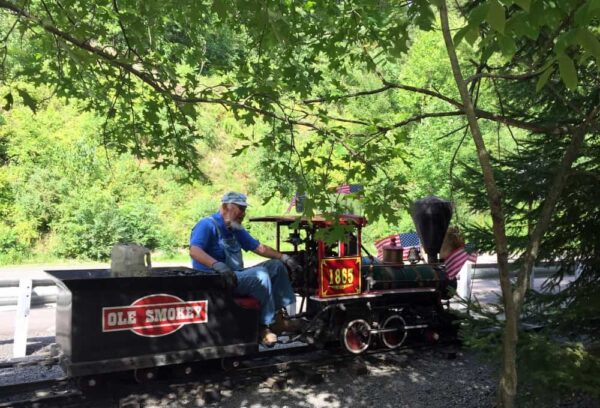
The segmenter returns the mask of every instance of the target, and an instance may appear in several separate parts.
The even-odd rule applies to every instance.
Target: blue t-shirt
[[[225,254],[224,250],[219,244],[219,239],[215,225],[207,216],[199,221],[192,230],[190,238],[190,246],[195,246],[199,247],[216,260],[221,262],[225,262]],[[242,248],[246,251],[253,251],[257,249],[260,244],[260,242],[250,235],[246,229],[236,230],[231,230],[227,228],[221,214],[218,212],[211,216],[216,221],[219,226],[222,238],[228,238],[235,237]],[[212,271],[211,269],[192,259],[193,268],[202,271]]]

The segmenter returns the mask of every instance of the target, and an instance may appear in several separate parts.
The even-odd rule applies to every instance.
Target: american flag
[[[286,211],[286,214],[290,213],[291,209],[296,205],[297,198],[296,194],[292,199]]]
[[[363,190],[363,186],[359,184],[345,184],[347,185],[343,185],[336,188],[336,192],[339,194],[349,194],[361,191]]]
[[[417,247],[415,248],[420,249],[420,243],[419,238],[416,232],[410,232],[406,233],[402,233],[389,236],[375,242],[375,244],[377,251],[377,256],[379,260],[383,260],[383,247],[392,245],[393,240],[396,246],[403,248],[403,260],[407,260],[410,248]]]
[[[470,253],[466,251],[464,247],[455,250],[448,256],[444,263],[446,267],[446,271],[448,279],[456,279],[458,275],[464,264],[468,261],[476,263],[477,259],[476,253]]]
[[[304,204],[304,200],[306,196],[305,194],[295,194],[290,203],[286,211],[286,214],[291,212],[292,207],[296,206],[296,211],[301,213],[304,209],[303,204]]]

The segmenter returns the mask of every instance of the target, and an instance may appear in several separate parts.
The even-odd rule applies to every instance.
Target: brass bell
[[[419,262],[421,259],[419,249],[416,247],[410,247],[409,250],[407,259],[411,264],[415,264]]]

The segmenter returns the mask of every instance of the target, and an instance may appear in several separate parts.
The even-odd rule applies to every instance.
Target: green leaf
[[[472,25],[478,25],[482,23],[485,19],[489,9],[489,3],[483,3],[473,9],[470,14],[468,18],[469,24]]]
[[[521,7],[524,10],[528,12],[529,12],[530,8],[531,0],[515,0],[515,3]]]
[[[592,17],[592,14],[590,9],[592,6],[591,2],[588,1],[580,6],[575,13],[575,23],[580,26],[585,25],[587,25]]]
[[[18,92],[20,97],[23,99],[23,103],[32,110],[33,113],[36,113],[37,109],[37,101],[33,98],[31,96],[26,90],[21,89],[17,89],[17,93]]]
[[[558,57],[559,66],[559,70],[561,78],[567,87],[568,89],[572,90],[576,89],[578,80],[576,71],[575,66],[571,58],[563,54]]]
[[[538,92],[543,88],[554,71],[553,67],[549,67],[540,75],[537,81],[536,86],[536,92]]]
[[[541,73],[543,72],[551,66],[556,62],[556,58],[554,57],[553,57],[549,59],[538,69],[538,71],[536,72]]]
[[[577,33],[577,39],[582,48],[592,54],[596,59],[600,58],[600,42],[588,29],[584,28],[580,28]]]
[[[489,7],[488,12],[486,16],[486,20],[490,25],[493,28],[500,33],[504,33],[504,31],[506,20],[505,11],[504,7],[500,4],[498,0],[493,0],[489,2]]]
[[[565,50],[571,45],[575,43],[577,39],[576,37],[577,31],[576,29],[572,29],[562,34],[557,38],[554,50],[557,55],[564,54]]]
[[[474,26],[467,32],[465,37],[469,44],[473,45],[479,37],[479,30],[478,26]]]
[[[232,157],[236,157],[241,155],[244,151],[246,151],[249,146],[250,145],[245,145],[235,150],[231,155]]]
[[[4,106],[1,108],[6,111],[10,110],[12,107],[14,101],[11,91],[4,96],[4,98],[6,102]]]
[[[510,58],[515,54],[516,50],[516,46],[515,42],[512,37],[507,36],[503,35],[498,35],[498,40],[500,48],[502,53],[506,58]]]
[[[465,36],[466,34],[469,30],[470,26],[466,25],[468,26],[466,26],[462,28],[457,31],[453,38],[453,42],[455,45],[456,46],[460,43]]]
[[[196,118],[197,117],[197,113],[195,107],[195,106],[196,105],[187,103],[182,105],[181,104],[180,110],[183,114],[187,116],[192,118]]]

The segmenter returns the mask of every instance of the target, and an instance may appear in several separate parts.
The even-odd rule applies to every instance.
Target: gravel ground
[[[318,384],[312,384],[300,375],[294,373],[288,377],[284,387],[273,386],[273,377],[264,381],[256,380],[234,389],[221,389],[221,401],[214,403],[206,403],[193,388],[184,393],[178,392],[155,397],[144,387],[134,387],[131,395],[118,401],[102,403],[107,407],[195,407],[200,406],[232,408],[280,408],[291,407],[337,408],[366,406],[381,408],[404,407],[419,408],[458,407],[465,408],[494,407],[496,388],[495,370],[488,364],[482,362],[474,352],[462,351],[453,355],[434,350],[415,350],[406,352],[392,359],[376,361],[370,359],[357,366],[343,364],[333,367],[317,369],[323,376],[323,381]],[[56,366],[52,368],[42,367],[32,367],[25,369],[0,369],[0,384],[62,377],[62,371]],[[539,408],[600,408],[600,402],[582,398],[567,401],[537,402],[528,406]],[[47,346],[39,352],[50,352]]]
[[[461,354],[455,359],[450,360],[435,352],[414,352],[406,358],[406,362],[393,364],[367,362],[368,374],[358,375],[350,368],[342,367],[325,372],[325,382],[317,385],[310,385],[292,379],[284,390],[276,391],[259,387],[255,389],[246,389],[244,393],[234,392],[230,398],[225,397],[219,405],[223,407],[250,407],[254,408],[271,407],[325,407],[332,408],[370,406],[379,408],[406,407],[422,408],[445,407],[493,407],[495,388],[492,369],[488,366],[480,363],[473,354]]]

